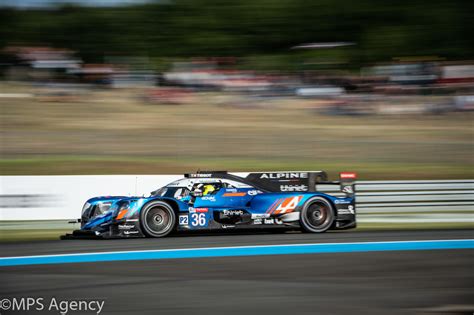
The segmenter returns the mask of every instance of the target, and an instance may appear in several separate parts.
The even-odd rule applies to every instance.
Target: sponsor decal
[[[234,228],[235,228],[235,225],[229,225],[224,224],[221,226],[223,229]]]
[[[179,225],[188,225],[188,215],[179,215]]]
[[[285,191],[283,192],[290,191],[306,191],[308,190],[308,186],[306,185],[280,185],[280,191]]]
[[[128,235],[135,234],[139,234],[139,231],[131,231],[127,230],[123,232],[123,234]]]
[[[259,191],[257,190],[250,190],[246,193],[249,193],[247,194],[253,196],[259,194]]]
[[[209,174],[200,173],[196,174],[189,174],[189,177],[192,178],[199,178],[212,177],[212,174]]]
[[[352,201],[345,200],[337,199],[333,202],[336,204],[348,204]]]
[[[208,208],[199,208],[189,207],[188,209],[189,213],[204,213],[208,212]]]
[[[207,201],[214,202],[216,201],[216,200],[215,196],[205,196],[200,199]]]
[[[126,222],[138,222],[138,219],[127,219]]]
[[[254,219],[253,224],[256,225],[261,225],[262,223],[262,219],[260,218],[258,219]]]
[[[347,209],[338,209],[338,214],[355,214],[354,206],[350,205],[349,205]]]
[[[266,224],[274,224],[274,219],[272,218],[266,218],[268,219],[264,219],[263,223]]]
[[[244,211],[242,210],[223,210],[223,214],[227,216],[242,216],[244,213]]]
[[[343,179],[356,179],[357,176],[356,173],[350,172],[342,172],[344,173],[340,173],[340,178]]]
[[[259,177],[262,179],[295,179],[308,178],[308,173],[306,172],[290,172],[286,173],[264,173]]]
[[[292,197],[286,198],[280,203],[276,209],[275,208],[274,214],[282,214],[291,212],[296,208],[303,197],[304,196],[294,196],[296,197]]]
[[[279,225],[283,224],[283,221],[279,219],[275,219],[275,224]]]
[[[118,225],[118,229],[121,230],[127,230],[135,228],[135,226],[130,224],[126,225],[128,224],[124,224],[122,225]]]
[[[251,218],[254,219],[259,219],[266,218],[270,217],[270,214],[266,213],[262,214],[251,214]]]

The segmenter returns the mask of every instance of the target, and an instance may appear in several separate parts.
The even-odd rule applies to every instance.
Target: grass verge
[[[120,174],[180,174],[200,170],[225,170],[239,172],[251,171],[300,170],[325,170],[332,178],[342,171],[357,171],[360,180],[388,180],[395,179],[399,180],[418,179],[469,179],[474,178],[474,168],[461,165],[439,165],[424,163],[399,163],[353,162],[349,163],[337,162],[316,162],[312,160],[285,160],[242,158],[237,159],[229,158],[204,158],[196,159],[183,157],[179,158],[127,157],[115,157],[111,156],[95,157],[82,156],[68,157],[37,157],[17,159],[6,159],[0,160],[0,174],[5,175],[97,175]]]

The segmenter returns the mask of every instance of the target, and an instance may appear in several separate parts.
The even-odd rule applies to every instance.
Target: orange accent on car
[[[283,208],[287,207],[287,205],[294,199],[292,198],[286,198],[281,204],[280,206]]]
[[[281,198],[277,200],[271,207],[269,211],[270,214],[272,214],[277,207],[282,201],[282,198]]]
[[[240,197],[244,196],[248,193],[244,192],[238,192],[234,193],[224,193],[223,196],[226,197],[238,197],[236,196]]]
[[[124,209],[120,211],[116,219],[118,220],[121,219],[127,214],[128,210],[129,209]]]
[[[273,208],[278,202],[279,198],[278,200],[275,200],[271,206],[267,209],[266,213],[271,213],[271,212]]]

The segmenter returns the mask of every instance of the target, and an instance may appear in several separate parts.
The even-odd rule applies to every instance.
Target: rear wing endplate
[[[353,172],[341,172],[339,175],[339,181],[335,181],[321,182],[318,184],[333,185],[339,185],[340,187],[340,191],[344,193],[347,197],[354,197],[356,191],[355,187],[357,176],[357,174]]]
[[[354,197],[355,193],[355,183],[357,178],[357,174],[353,172],[341,172],[339,178],[340,176],[340,188],[341,192],[345,193],[347,197]]]

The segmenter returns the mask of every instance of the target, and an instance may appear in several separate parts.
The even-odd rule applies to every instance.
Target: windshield
[[[164,196],[166,193],[168,189],[166,186],[164,187],[163,187],[151,192],[151,196]]]

